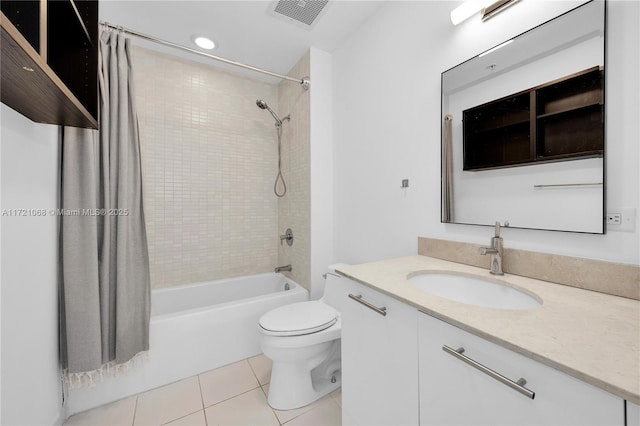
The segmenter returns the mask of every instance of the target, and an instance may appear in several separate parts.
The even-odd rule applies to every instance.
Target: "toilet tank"
[[[344,293],[345,289],[344,282],[345,278],[335,272],[335,269],[341,266],[346,266],[346,264],[336,264],[328,267],[326,275],[324,293],[321,299],[325,303],[340,311],[340,307],[345,295]]]

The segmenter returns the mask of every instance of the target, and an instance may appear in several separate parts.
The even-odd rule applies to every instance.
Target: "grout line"
[[[281,426],[284,424],[280,419],[277,414],[275,409],[269,405],[268,400],[268,396],[263,386],[261,386],[261,389],[265,397],[265,401],[268,408],[269,407],[271,410],[276,419],[277,423]]]
[[[200,389],[200,393],[202,406],[203,408],[202,410],[205,421],[205,425],[208,425],[208,422],[205,407],[204,400],[200,378],[200,374],[196,377],[198,377],[198,381]]]
[[[205,407],[203,394],[202,389],[201,381],[200,379],[200,375],[197,375],[197,377],[199,388],[201,400],[201,404],[203,411]]]
[[[173,422],[184,418],[197,413],[204,410],[198,410],[184,415],[180,417],[176,418],[164,423],[161,423],[161,425],[167,425]],[[206,420],[206,415],[205,418]]]
[[[257,386],[255,387],[230,397],[223,400],[221,400],[215,403],[205,407],[205,409],[219,404],[230,400],[237,397],[245,394],[249,392],[255,391],[257,389],[261,387],[259,386]]]
[[[135,425],[135,420],[137,412],[137,408],[138,402],[139,394],[136,394],[136,399],[134,409],[134,413],[132,421],[132,426]]]
[[[251,364],[252,363],[248,360],[251,358],[248,358],[246,360],[249,365],[250,368],[255,377],[257,382],[258,382],[260,386],[262,386],[255,370]],[[250,357],[252,358],[254,357]]]
[[[268,398],[268,394],[267,391],[263,388],[268,385],[263,385],[261,386],[260,387],[263,392],[266,398],[267,396]]]

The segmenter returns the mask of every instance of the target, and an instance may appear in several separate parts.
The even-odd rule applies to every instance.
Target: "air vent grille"
[[[304,24],[310,26],[322,11],[327,4],[329,0],[279,0],[274,11],[280,14]]]

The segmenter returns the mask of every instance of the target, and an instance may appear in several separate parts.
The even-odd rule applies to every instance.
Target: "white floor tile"
[[[259,384],[247,360],[237,362],[199,375],[202,392],[204,406],[207,407],[253,389],[258,388]]]
[[[329,396],[325,396],[325,397],[306,406],[295,409],[289,410],[281,410],[273,409],[280,423],[283,424],[319,406],[325,398],[330,398]],[[268,399],[269,385],[261,387]]]
[[[135,417],[135,425],[160,425],[180,418],[203,409],[199,385],[197,377],[193,377],[146,392],[139,395]]]
[[[260,387],[205,409],[206,420],[209,425],[242,425],[253,426],[270,425],[277,426],[279,423],[273,411],[268,405],[264,394]]]
[[[303,414],[286,423],[285,426],[341,426],[341,409],[331,397],[322,400],[318,406]]]
[[[66,426],[73,426],[88,425],[94,426],[132,425],[135,413],[137,396],[133,396],[124,399],[71,416],[64,424]]]
[[[197,412],[192,414],[173,421],[165,425],[172,426],[208,426],[205,419],[204,410]]]
[[[259,382],[262,386],[270,382],[271,371],[272,365],[272,360],[267,357],[263,354],[247,359],[256,376]]]
[[[339,406],[342,407],[342,391],[341,387],[337,389],[330,393],[330,395]]]

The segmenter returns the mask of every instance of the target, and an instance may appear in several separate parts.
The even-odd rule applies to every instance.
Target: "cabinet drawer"
[[[420,424],[425,425],[515,425],[624,425],[623,400],[575,378],[471,334],[426,314],[419,314]],[[521,378],[526,380],[524,386],[535,394],[526,396],[492,376],[493,371],[515,383]],[[442,349],[444,345],[455,350],[463,347],[466,360]],[[469,359],[475,361],[478,365],[470,365]],[[492,371],[482,370],[481,365]]]

